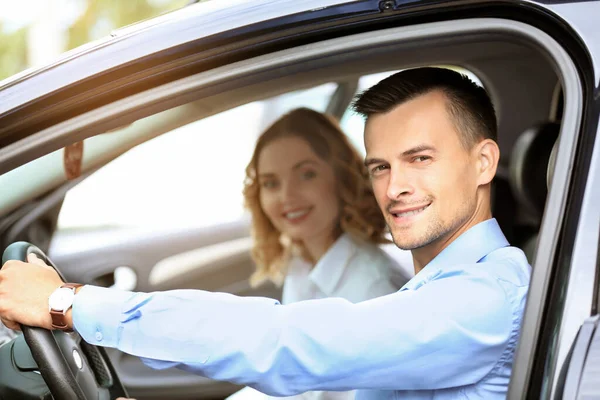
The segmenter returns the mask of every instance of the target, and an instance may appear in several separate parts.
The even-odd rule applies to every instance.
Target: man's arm
[[[85,286],[74,299],[74,322],[76,330],[90,343],[103,346],[116,347],[125,352],[142,357],[154,368],[179,367],[207,377],[249,385],[269,394],[290,395],[310,390],[389,389],[405,390],[441,388],[475,383],[484,377],[498,361],[511,333],[512,312],[503,290],[495,280],[482,276],[450,276],[432,281],[415,291],[404,291],[357,304],[340,299],[313,300],[283,306],[273,299],[239,297],[227,294],[190,290],[149,293],[135,293]]]

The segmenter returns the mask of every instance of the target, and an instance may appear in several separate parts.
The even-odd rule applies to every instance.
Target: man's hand
[[[20,324],[48,329],[52,329],[52,322],[48,307],[48,298],[53,291],[62,285],[62,281],[54,269],[48,266],[31,253],[28,257],[29,264],[19,261],[9,261],[5,263],[0,271],[0,319],[9,329],[20,330]]]

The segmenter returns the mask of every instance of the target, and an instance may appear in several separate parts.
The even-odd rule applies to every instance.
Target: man
[[[365,137],[367,165],[378,202],[398,247],[412,250],[416,276],[397,293],[356,304],[334,298],[301,302],[283,306],[273,299],[236,297],[228,294],[193,291],[134,293],[87,286],[77,289],[73,307],[67,313],[66,323],[92,344],[113,347],[144,358],[147,364],[156,368],[177,367],[216,379],[252,386],[268,394],[289,395],[311,390],[340,390],[361,389],[358,398],[459,399],[501,399],[506,395],[531,270],[522,251],[509,246],[490,211],[490,187],[499,160],[494,109],[485,91],[460,74],[446,69],[423,68],[404,71],[389,77],[362,94],[355,103],[355,110],[366,117]],[[41,266],[9,261],[0,272],[0,316],[8,326],[15,328],[17,323],[52,328],[47,299],[62,284],[55,273]]]

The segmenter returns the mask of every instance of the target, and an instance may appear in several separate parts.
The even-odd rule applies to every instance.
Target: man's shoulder
[[[495,288],[503,291],[510,297],[526,291],[529,284],[531,269],[524,254],[520,249],[513,247],[504,247],[493,251],[487,255],[482,259],[475,263],[458,263],[441,265],[434,270],[427,271],[423,270],[426,274],[420,277],[421,284],[429,282],[450,279],[455,282],[466,281],[477,282],[484,284],[490,288]]]
[[[493,251],[478,263],[483,271],[491,274],[501,281],[519,287],[524,287],[529,285],[531,273],[531,267],[528,262],[526,256],[522,250],[516,247],[507,246]]]

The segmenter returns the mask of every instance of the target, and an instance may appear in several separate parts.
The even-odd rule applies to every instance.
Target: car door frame
[[[143,96],[134,95],[125,99],[134,103],[134,107],[126,107],[129,111],[137,109],[125,117],[122,110],[126,102],[118,101],[95,108],[91,111],[69,119],[69,120],[22,137],[4,147],[0,151],[0,158],[8,162],[2,166],[7,170],[22,162],[31,159],[52,149],[56,150],[73,141],[82,139],[104,131],[109,127],[113,128],[119,125],[139,118],[149,112],[153,112],[173,105],[173,102],[161,101],[158,95],[150,101],[142,99],[147,92],[140,92]],[[561,134],[561,148],[558,155],[557,164],[561,166],[560,171],[564,171],[563,175],[558,174],[554,177],[553,186],[553,193],[560,193],[558,189],[562,179],[563,193],[549,198],[548,206],[556,207],[561,215],[546,216],[542,228],[543,232],[554,231],[545,235],[548,242],[540,242],[539,249],[556,248],[557,236],[560,230],[562,211],[566,203],[568,179],[573,168],[572,162],[575,148],[575,143],[565,139],[567,135]],[[541,314],[530,310],[531,306],[528,310],[524,325],[522,340],[529,340],[520,347],[531,346],[526,348],[538,348],[537,341],[541,327]],[[525,351],[519,351],[515,364],[516,370],[520,371],[518,366],[527,364],[527,373],[523,382],[517,380],[511,384],[511,395],[522,392],[523,388],[527,388],[529,373],[533,361],[531,357],[518,356]],[[532,283],[530,298],[544,300],[548,289],[549,274]],[[555,263],[553,251],[549,251],[546,257],[548,261],[546,265],[549,271]],[[580,118],[575,118],[574,127],[580,122]],[[150,89],[154,94],[158,94],[160,90]],[[144,113],[138,110],[143,107],[145,108]],[[542,260],[538,260],[535,264],[541,264]],[[23,148],[18,148],[17,144],[23,145]],[[115,114],[122,116],[114,119]],[[577,97],[574,93],[568,96]],[[174,95],[173,89],[169,95]],[[165,89],[164,86],[156,89]],[[180,83],[188,78],[183,78]],[[161,93],[164,99],[165,94]],[[18,131],[23,135],[23,131]]]

